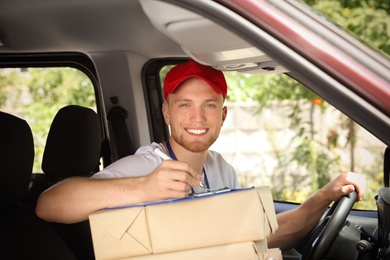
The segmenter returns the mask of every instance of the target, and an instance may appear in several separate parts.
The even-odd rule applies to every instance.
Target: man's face
[[[223,123],[226,117],[227,112],[227,108],[223,106],[224,101],[222,95],[217,93],[203,80],[196,78],[192,78],[185,81],[176,89],[174,93],[168,95],[168,102],[163,104],[163,111],[165,122],[171,127],[171,134],[175,142],[188,150],[195,152],[201,152],[207,150],[215,141],[218,137]]]

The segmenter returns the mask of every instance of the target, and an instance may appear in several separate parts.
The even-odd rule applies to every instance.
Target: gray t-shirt
[[[110,178],[138,177],[150,174],[163,160],[154,152],[155,148],[159,147],[164,150],[163,144],[153,143],[152,144],[140,147],[135,154],[122,158],[108,166],[101,171],[93,175],[92,178],[97,178],[101,179]],[[220,154],[214,151],[208,151],[206,162],[204,167],[210,187],[210,189],[218,189],[226,187],[233,189],[240,188],[234,168],[224,160]],[[199,193],[202,189],[202,188],[194,190]]]

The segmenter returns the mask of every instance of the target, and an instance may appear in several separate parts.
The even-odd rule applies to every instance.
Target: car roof
[[[148,59],[152,59],[164,57],[188,57],[189,52],[196,52],[195,55],[203,55],[201,62],[206,63],[214,63],[215,67],[224,63],[215,63],[219,58],[217,52],[237,50],[246,51],[246,63],[261,62],[267,62],[264,67],[277,65],[271,58],[222,27],[194,13],[172,5],[157,1],[121,0],[108,1],[100,0],[74,1],[53,1],[39,0],[32,3],[23,0],[9,1],[1,2],[0,17],[0,40],[3,44],[0,49],[1,53],[23,52],[27,53],[52,52],[79,52],[84,53],[113,52],[129,52],[137,54]],[[231,62],[227,65],[234,69],[237,62]]]
[[[181,52],[180,46],[170,40],[156,29],[147,18],[138,0],[131,0],[127,1],[117,0],[110,1],[98,0],[74,1],[76,0],[64,1],[56,0],[52,1],[40,0],[32,2],[23,0],[9,1],[1,2],[0,15],[0,37],[4,44],[1,48],[1,52],[59,52],[73,51],[87,53],[114,51],[130,51],[149,58],[176,55]]]

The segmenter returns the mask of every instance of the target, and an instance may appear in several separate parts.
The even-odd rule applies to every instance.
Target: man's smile
[[[209,129],[198,129],[186,128],[185,130],[188,132],[192,134],[199,135],[205,134],[208,130]]]

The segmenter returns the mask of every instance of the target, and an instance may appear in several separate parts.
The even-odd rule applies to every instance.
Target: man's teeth
[[[204,129],[188,129],[187,131],[193,134],[203,134],[207,131]]]

